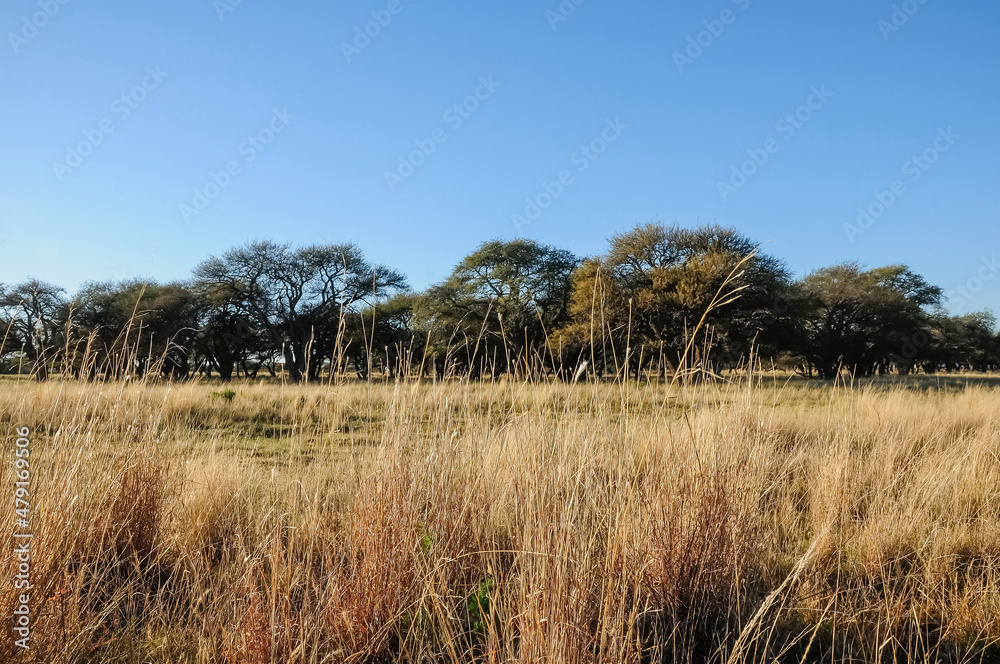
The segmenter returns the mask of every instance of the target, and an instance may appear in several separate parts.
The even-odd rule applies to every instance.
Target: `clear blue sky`
[[[564,21],[554,22],[560,0],[485,2],[403,0],[267,2],[263,0],[183,0],[167,3],[8,0],[0,12],[0,282],[37,276],[73,289],[82,282],[128,276],[183,279],[200,259],[256,237],[292,242],[357,241],[371,258],[404,270],[418,289],[444,277],[458,260],[483,240],[518,235],[512,219],[566,169],[573,181],[521,234],[585,254],[599,253],[614,232],[651,220],[730,224],[763,241],[799,275],[814,268],[852,259],[875,266],[903,261],[949,291],[982,273],[988,277],[961,311],[1000,307],[1000,276],[981,262],[1000,252],[1000,93],[998,85],[1000,5],[993,0],[908,0],[917,11],[897,30],[886,31],[894,11],[891,0],[665,2],[586,0]],[[446,139],[405,181],[390,188],[385,173],[436,131]],[[905,187],[885,213],[851,243],[844,229],[896,182]],[[231,161],[239,170],[206,208],[186,221],[181,210]],[[764,145],[777,149],[735,193],[720,194],[719,183]],[[345,55],[343,45],[390,6],[398,11],[367,45]],[[628,128],[604,132],[615,140],[581,172],[580,147],[590,144],[616,118]],[[933,165],[906,164],[950,128],[954,136]],[[703,52],[679,68],[676,55],[706,30],[705,21],[720,35],[702,34]],[[777,122],[811,100],[816,110],[794,132]],[[67,147],[101,142],[67,172]],[[259,150],[246,140],[272,125],[283,130]],[[465,119],[448,109],[479,92]],[[833,93],[825,102],[811,96],[813,86]]]

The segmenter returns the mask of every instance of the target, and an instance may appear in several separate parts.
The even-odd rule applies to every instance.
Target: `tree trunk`
[[[32,372],[35,376],[37,382],[45,382],[48,377],[48,370],[44,359],[38,351],[30,338],[27,338],[23,346],[23,351],[32,365]]]
[[[294,352],[290,345],[285,345],[284,349],[285,367],[288,372],[290,382],[297,384],[302,382],[302,373],[297,363]]]

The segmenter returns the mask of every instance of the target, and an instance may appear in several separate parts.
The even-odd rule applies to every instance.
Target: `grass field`
[[[31,650],[21,651],[6,628],[0,642],[0,659],[15,662],[553,662],[947,662],[1000,660],[1000,390],[991,378],[917,378],[844,386],[767,377],[750,383],[694,385],[467,383],[343,384],[297,387],[261,383],[152,385],[0,382],[0,416],[7,448],[3,490],[13,508],[15,427],[31,430]],[[4,553],[0,599],[4,616],[15,611],[17,559]],[[5,553],[15,548],[12,512],[0,532]]]

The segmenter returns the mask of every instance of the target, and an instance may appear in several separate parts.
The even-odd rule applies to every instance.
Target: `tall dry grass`
[[[43,384],[0,382],[0,425],[10,450],[15,426],[31,427],[34,519],[32,650],[19,653],[7,628],[0,639],[0,660],[16,662],[566,662],[954,662],[1000,660],[1000,391],[986,387],[944,390],[877,384],[849,388],[801,384],[634,385],[493,383],[280,385],[236,384],[234,400],[212,396],[212,385]],[[0,565],[0,611],[11,615],[15,562],[8,552]],[[13,549],[11,516],[0,529],[0,547]],[[13,476],[8,463],[1,490],[13,497]]]

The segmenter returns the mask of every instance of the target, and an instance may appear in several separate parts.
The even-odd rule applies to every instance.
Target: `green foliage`
[[[818,269],[794,284],[785,266],[736,229],[714,226],[692,228],[650,223],[613,236],[604,254],[580,260],[569,251],[526,239],[486,241],[457,264],[447,279],[420,293],[411,293],[402,273],[368,261],[355,244],[325,244],[303,247],[258,240],[198,264],[192,282],[161,284],[139,280],[88,283],[69,301],[61,288],[34,279],[0,288],[1,370],[32,371],[41,381],[53,370],[84,378],[189,378],[193,372],[254,379],[263,367],[274,378],[282,368],[292,382],[351,371],[364,380],[376,372],[393,378],[410,369],[476,378],[506,374],[531,380],[579,380],[589,372],[638,380],[651,368],[668,375],[681,367],[714,374],[736,366],[752,354],[759,360],[831,379],[844,370],[854,374],[1000,370],[1000,343],[995,316],[986,311],[951,317],[944,312],[942,291],[903,264],[869,269],[853,262]]]
[[[490,371],[522,373],[530,363],[550,360],[545,353],[549,334],[569,321],[570,279],[579,262],[571,252],[524,239],[507,242],[495,240],[483,244],[459,263],[446,281],[432,287],[414,303],[414,322],[420,331],[426,330],[431,336],[430,352],[442,357],[450,352],[465,369],[478,374],[488,362]]]
[[[494,579],[487,578],[477,584],[472,594],[467,598],[466,605],[470,626],[474,634],[481,637],[486,635],[490,627],[491,599],[495,589]],[[494,615],[494,630],[499,626]]]
[[[421,553],[425,559],[429,559],[433,549],[434,541],[430,533],[424,532],[421,536],[418,543]]]
[[[93,338],[89,344],[93,356],[86,359],[88,366],[76,367],[89,374],[96,373],[108,376],[142,376],[154,369],[171,378],[186,378],[190,371],[190,355],[200,324],[201,302],[184,283],[161,284],[139,280],[126,280],[119,282],[88,283],[74,298],[72,304],[72,330],[79,339]]]
[[[228,402],[232,402],[236,396],[236,392],[232,390],[226,390],[219,392],[212,392],[211,395],[212,398],[220,398],[225,400]]]
[[[803,344],[805,357],[823,378],[832,378],[843,368],[854,374],[866,376],[891,365],[912,366],[929,342],[933,307],[939,306],[942,298],[941,289],[930,285],[921,277],[902,265],[865,270],[856,263],[846,263],[817,270],[809,274],[799,285],[806,302],[804,317],[806,336]]]
[[[780,329],[776,321],[764,322],[788,286],[789,274],[780,261],[758,251],[758,244],[735,230],[716,226],[704,226],[692,230],[658,224],[647,224],[613,236],[605,256],[585,262],[574,277],[570,308],[575,322],[567,328],[566,342],[582,345],[599,365],[607,365],[612,355],[616,370],[626,360],[631,371],[638,371],[651,362],[659,366],[676,367],[696,325],[707,314],[704,331],[716,353],[733,353],[753,342],[759,344]],[[709,308],[721,295],[726,306]]]
[[[236,314],[252,322],[269,340],[273,349],[284,351],[285,368],[293,382],[316,377],[325,364],[339,362],[338,347],[344,339],[346,316],[366,305],[370,306],[408,288],[406,278],[396,270],[367,261],[359,247],[352,244],[323,244],[297,248],[273,242],[253,242],[202,262],[195,270],[195,287],[211,301],[230,306]],[[362,341],[368,335],[357,334]]]

